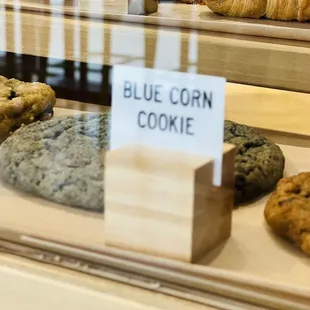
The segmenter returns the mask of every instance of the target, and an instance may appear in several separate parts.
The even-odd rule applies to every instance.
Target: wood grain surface
[[[302,44],[292,46],[287,43],[256,41],[250,37],[246,39],[227,37],[219,37],[201,32],[197,38],[199,43],[199,56],[196,62],[189,62],[187,55],[189,43],[193,38],[190,33],[164,29],[144,28],[107,22],[101,23],[88,20],[73,20],[69,18],[28,13],[6,12],[0,11],[0,49],[20,53],[31,54],[59,59],[64,59],[83,61],[90,63],[111,65],[121,63],[132,65],[156,67],[172,70],[196,70],[200,73],[226,76],[228,80],[251,84],[256,84],[286,88],[310,90],[308,75],[310,71],[310,57],[309,48]],[[310,95],[306,94],[228,83],[226,91],[226,118],[256,127],[279,143],[303,146],[310,146],[310,127],[308,119],[310,112]],[[171,59],[171,49],[174,44],[181,46],[181,52]],[[73,105],[68,103],[65,107],[79,110],[83,107],[80,103]],[[160,47],[155,54],[157,43]],[[133,40],[138,44],[132,45]]]
[[[234,197],[234,180],[235,146],[224,143],[223,152],[223,161],[222,186],[216,188],[212,185],[214,164],[211,158],[178,152],[139,146],[125,146],[119,149],[110,151],[105,155],[105,172],[104,176],[105,200],[105,239],[106,245],[118,248],[191,263],[196,263],[210,251],[229,238],[231,233],[232,213]]]
[[[61,15],[29,12],[11,11],[4,11],[0,9],[0,50],[60,59],[76,60],[90,63],[112,65],[120,63],[137,66],[143,66],[168,70],[189,71],[218,76],[224,76],[231,82],[305,92],[310,92],[310,85],[308,81],[308,74],[310,70],[310,43],[305,41],[274,39],[242,35],[237,35],[200,31],[191,32],[185,29],[168,28],[153,26],[142,26],[138,24],[119,23],[111,21],[97,21],[90,18],[85,19],[65,17]]]
[[[158,12],[146,16],[130,15],[127,14],[127,1],[121,0],[114,1],[110,0],[79,0],[81,1],[69,0],[62,1],[56,0],[19,0],[18,2],[21,6],[21,8],[34,11],[61,12],[70,15],[90,16],[97,19],[107,19],[126,22],[175,27],[180,28],[212,31],[224,33],[237,34],[263,37],[287,39],[306,41],[310,41],[310,24],[306,23],[273,21],[264,19],[256,19],[234,18],[218,15],[209,10],[207,6],[201,5],[189,5],[176,1],[171,3],[163,2],[159,4]],[[16,6],[16,1],[11,0],[7,0],[6,5],[11,8]]]
[[[87,14],[99,16],[98,14],[103,14],[105,11],[112,15],[117,14],[127,14],[128,10],[128,0],[62,0],[22,0],[20,1],[6,0],[2,3],[8,8],[15,8],[18,4],[22,9],[40,12],[47,11],[45,12],[66,13],[72,15],[79,14],[80,11],[83,14]]]
[[[274,236],[265,225],[263,211],[267,196],[250,205],[245,206],[233,212],[233,223],[232,236],[226,243],[212,251],[201,260],[198,265],[177,264],[173,262],[162,262],[153,258],[140,256],[134,257],[135,261],[143,259],[149,268],[154,263],[179,270],[180,275],[193,272],[196,276],[200,275],[209,279],[212,274],[217,277],[221,276],[223,281],[234,281],[240,285],[251,285],[265,290],[264,294],[272,288],[276,290],[278,296],[284,296],[280,299],[270,301],[267,295],[259,300],[255,296],[255,301],[261,300],[265,305],[277,302],[279,309],[287,309],[288,304],[293,301],[292,297],[283,293],[288,290],[296,296],[301,296],[298,300],[299,306],[294,306],[294,309],[303,309],[310,289],[310,284],[308,275],[310,266],[309,258],[304,255],[290,244]],[[94,215],[57,204],[20,192],[2,182],[0,188],[0,226],[2,230],[8,230],[53,241],[93,250],[102,253],[109,253],[115,256],[119,252],[105,247],[104,226],[104,219],[102,215]],[[290,175],[310,170],[309,161],[310,149],[306,148],[291,147],[282,145],[282,149],[286,158],[286,164],[285,175]],[[253,288],[246,293],[237,296],[246,300],[253,300],[255,294]],[[68,110],[56,108],[56,115],[76,114],[73,110]],[[210,286],[210,290],[218,290],[217,286]],[[232,286],[229,294],[234,294],[234,286]],[[130,267],[129,260],[126,264]]]
[[[0,288],[1,292],[0,305],[1,309],[20,310],[36,310],[43,309],[48,310],[63,309],[63,307],[70,309],[83,310],[87,309],[98,310],[103,308],[111,310],[172,310],[176,309],[189,310],[216,310],[216,308],[153,292],[132,286],[83,274],[66,269],[35,262],[29,260],[6,254],[0,254]]]
[[[226,89],[226,110],[225,119],[248,125],[255,128],[264,135],[268,137],[277,143],[288,145],[304,147],[310,147],[310,124],[308,118],[310,111],[310,95],[306,94],[269,89],[228,83]],[[58,99],[56,106],[64,109],[58,109],[57,113],[62,114],[68,109],[75,113],[81,111],[96,112],[109,110],[108,107],[66,100]]]

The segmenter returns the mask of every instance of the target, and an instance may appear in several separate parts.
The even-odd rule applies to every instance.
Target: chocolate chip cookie
[[[0,75],[0,143],[4,141],[11,133],[24,124],[29,124],[38,120],[43,120],[50,119],[53,115],[53,108],[56,102],[55,92],[53,91],[51,87],[45,84],[36,82],[32,83],[23,82],[16,79],[8,79]]]
[[[236,145],[235,170],[235,202],[236,204],[250,201],[271,190],[275,187],[277,183],[283,176],[285,161],[284,155],[279,147],[271,141],[258,133],[252,128],[229,121],[225,121],[224,141]]]
[[[306,172],[293,176],[284,178],[278,182],[276,189],[269,199],[265,207],[264,214],[266,221],[275,233],[289,240],[297,246],[308,255],[310,255],[310,172]]]
[[[77,116],[56,117],[50,120],[42,122],[41,121],[22,127],[4,141],[0,147],[0,170],[2,179],[14,186],[24,191],[58,203],[97,212],[103,212],[103,180],[104,162],[103,154],[108,145],[108,124],[109,114],[84,114]]]

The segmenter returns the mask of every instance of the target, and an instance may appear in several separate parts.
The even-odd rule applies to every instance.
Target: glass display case
[[[310,71],[310,27],[307,22],[309,7],[275,12],[261,5],[251,11],[230,7],[226,11],[215,1],[166,1],[42,0],[7,0],[0,3],[0,250],[10,253],[168,295],[203,305],[227,310],[234,309],[307,310],[310,306],[310,213],[309,209],[310,183],[310,128],[308,117],[310,106],[308,75]],[[161,148],[124,148],[121,155],[111,148],[111,122],[117,131],[138,133],[129,125],[131,107],[121,110],[117,104],[120,79],[119,67],[127,69],[127,77],[148,83],[160,80],[164,88],[189,83],[188,92],[174,93],[183,105],[199,104],[198,87],[206,80],[206,90],[215,80],[210,77],[226,78],[225,88],[213,92],[214,103],[225,94],[225,110],[222,114],[222,131],[212,127],[206,138],[212,147],[212,137],[221,136],[223,143],[221,184],[216,185],[210,181],[214,158],[209,154],[202,159],[186,152],[173,152],[165,145]],[[111,115],[111,110],[121,116],[116,123]],[[151,101],[144,87],[143,102]],[[192,112],[182,112],[184,117],[190,117]],[[196,150],[205,149],[196,143]],[[170,117],[170,132],[174,124]]]

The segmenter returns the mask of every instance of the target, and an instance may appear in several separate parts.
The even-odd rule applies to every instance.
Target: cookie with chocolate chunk
[[[308,255],[310,255],[310,172],[306,172],[293,176],[284,178],[278,182],[276,189],[269,199],[265,207],[264,214],[266,221],[275,233],[289,240],[297,246]]]
[[[23,124],[29,124],[35,121],[50,119],[53,115],[53,108],[56,102],[55,92],[53,91],[51,87],[45,84],[36,82],[34,83],[23,82],[16,79],[8,79],[0,75],[0,143],[4,141],[8,136]]]
[[[245,202],[257,198],[261,195],[266,193],[272,190],[283,176],[285,161],[284,155],[279,147],[269,139],[259,134],[257,131],[250,127],[245,125],[235,123],[231,121],[225,121],[224,140],[225,142],[236,145],[235,170],[235,202],[236,204]]]

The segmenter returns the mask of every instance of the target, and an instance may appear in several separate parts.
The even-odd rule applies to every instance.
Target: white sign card
[[[113,66],[112,90],[112,98],[111,137],[110,146],[111,150],[117,149],[127,145],[140,145],[201,155],[205,155],[214,159],[215,166],[213,183],[217,186],[221,186],[222,156],[223,146],[225,103],[225,91],[226,79],[219,77],[207,76],[195,74],[143,68],[121,65]]]

